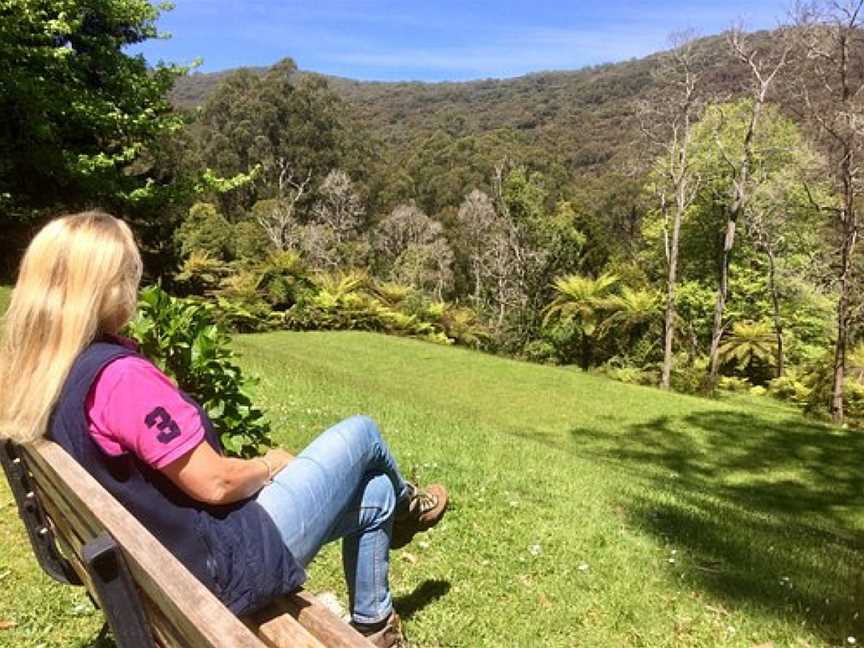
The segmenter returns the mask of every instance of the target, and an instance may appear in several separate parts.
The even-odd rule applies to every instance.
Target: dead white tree
[[[453,252],[444,235],[444,228],[440,223],[430,218],[414,204],[398,205],[379,225],[375,233],[375,249],[388,261],[390,277],[394,280],[432,291],[440,300],[451,287],[453,280]]]
[[[361,219],[365,211],[362,200],[356,191],[348,174],[341,170],[333,169],[326,177],[319,188],[319,199],[313,208],[312,213],[313,220],[318,224],[328,226],[332,231],[336,246],[354,237],[361,226]]]
[[[295,216],[298,205],[306,193],[311,179],[311,171],[307,172],[305,178],[300,179],[291,165],[285,158],[279,158],[273,162],[272,169],[276,178],[276,194],[274,198],[261,201],[252,209],[257,221],[264,230],[268,238],[279,251],[283,251],[292,247],[291,242],[292,230],[297,228],[297,221]]]
[[[468,257],[469,271],[473,286],[472,297],[475,307],[483,307],[488,305],[485,296],[500,270],[500,264],[496,262],[500,252],[501,243],[508,238],[508,233],[497,213],[493,201],[488,194],[476,189],[468,194],[460,206],[457,218],[458,226],[463,242],[462,246]]]

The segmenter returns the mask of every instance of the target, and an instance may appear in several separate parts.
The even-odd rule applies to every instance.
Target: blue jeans
[[[387,618],[393,609],[388,580],[392,518],[397,500],[407,495],[406,484],[375,423],[369,417],[355,416],[339,423],[320,435],[274,477],[273,483],[264,487],[256,498],[270,516],[281,533],[284,544],[305,568],[324,544],[342,537],[342,558],[353,621],[361,623],[374,623]]]

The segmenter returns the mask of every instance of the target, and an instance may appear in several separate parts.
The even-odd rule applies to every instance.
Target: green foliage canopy
[[[97,3],[81,0],[4,0],[0,5],[0,207],[20,221],[44,210],[98,202],[108,207],[149,200],[160,186],[148,173],[147,148],[161,134],[179,127],[179,119],[172,111],[166,95],[183,68],[162,64],[150,69],[142,56],[131,56],[124,51],[126,47],[158,36],[155,23],[160,11],[171,7],[166,2],[155,6],[145,0],[103,0]]]

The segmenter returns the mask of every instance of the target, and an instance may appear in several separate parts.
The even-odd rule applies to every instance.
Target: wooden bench
[[[0,457],[39,565],[59,582],[85,586],[104,613],[117,645],[123,648],[148,648],[155,646],[244,648],[249,647],[335,648],[368,647],[373,645],[306,591],[300,590],[274,603],[266,609],[242,620],[237,618],[92,477],[58,445],[47,440],[25,447],[4,441]]]

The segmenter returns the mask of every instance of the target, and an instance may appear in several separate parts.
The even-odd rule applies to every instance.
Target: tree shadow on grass
[[[624,507],[631,523],[679,550],[678,565],[691,584],[737,605],[748,604],[795,625],[805,624],[813,633],[833,643],[848,635],[864,635],[864,617],[858,617],[864,598],[864,538],[861,509],[864,504],[864,434],[836,430],[794,418],[778,421],[740,412],[716,410],[675,417],[661,417],[616,431],[580,428],[571,431],[578,455],[613,463],[652,484],[654,488],[625,491]]]
[[[394,597],[393,605],[403,619],[407,620],[414,616],[416,613],[435,601],[448,593],[451,587],[448,581],[434,579],[430,579],[425,581],[412,592],[403,596]]]

